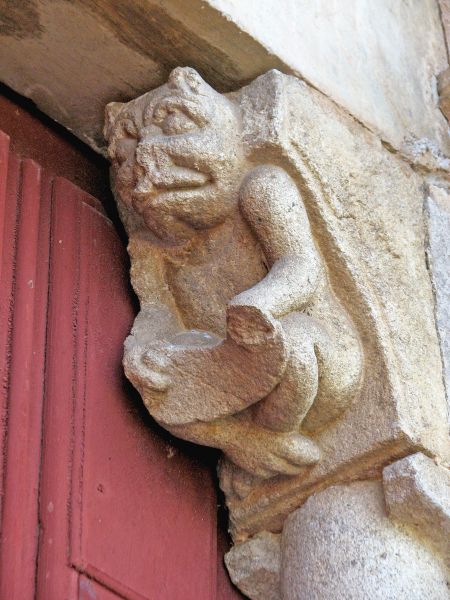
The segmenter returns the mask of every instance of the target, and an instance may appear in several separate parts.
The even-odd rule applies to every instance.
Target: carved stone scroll
[[[224,96],[216,92],[191,68],[174,69],[167,84],[128,103],[108,104],[105,130],[112,162],[112,180],[120,214],[128,233],[132,282],[142,307],[125,345],[124,367],[152,416],[174,435],[224,451],[219,478],[226,495],[233,537],[238,542],[263,531],[280,532],[286,517],[312,495],[334,484],[381,476],[383,466],[417,450],[447,460],[450,456],[441,362],[433,315],[433,299],[425,262],[421,179],[374,137],[324,97],[295,78],[272,70],[239,91]]]

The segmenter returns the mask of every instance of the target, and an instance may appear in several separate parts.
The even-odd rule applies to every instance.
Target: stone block
[[[436,323],[441,349],[444,377],[450,416],[450,192],[444,187],[439,187],[431,184],[426,202],[426,213],[428,220],[428,240],[427,249],[428,263],[435,296],[435,307]]]
[[[236,539],[262,529],[279,530],[286,515],[302,503],[313,491],[334,483],[372,474],[394,458],[422,449],[431,455],[449,456],[446,401],[440,352],[434,317],[434,301],[425,259],[426,229],[423,213],[424,193],[420,177],[396,156],[385,149],[378,139],[310,87],[294,78],[273,75],[257,79],[244,93],[249,96],[248,105],[258,108],[259,136],[269,138],[271,147],[281,147],[284,158],[298,174],[314,235],[326,260],[336,295],[349,312],[360,333],[366,362],[363,387],[352,408],[333,424],[313,435],[323,453],[322,460],[295,477],[271,480],[252,491],[244,498],[230,498],[231,522]],[[276,97],[276,111],[267,99],[268,93]]]
[[[262,531],[281,531],[285,518],[312,494],[334,484],[381,475],[384,465],[418,450],[447,461],[450,457],[446,402],[431,283],[425,257],[424,189],[421,177],[368,130],[316,90],[296,78],[272,70],[236,92],[226,95],[217,93],[191,68],[174,69],[167,84],[130,102],[108,105],[106,134],[109,139],[118,207],[130,237],[133,284],[141,303],[141,313],[126,344],[124,365],[150,413],[174,434],[192,441],[221,448],[225,455],[220,476],[230,512],[231,529],[236,542]]]
[[[392,146],[406,155],[412,160],[432,168],[449,168],[450,146],[446,122],[439,110],[435,79],[447,66],[447,55],[438,2],[434,0],[403,2],[396,0],[347,0],[343,2],[331,2],[327,0],[278,0],[276,13],[273,0],[209,0],[212,5],[284,62],[286,66],[350,113]],[[449,1],[441,0],[443,18],[448,21]]]
[[[232,581],[242,592],[252,600],[281,600],[280,589],[281,549],[281,535],[267,532],[261,532],[252,538],[233,547],[225,556],[225,562]]]
[[[431,543],[442,555],[450,569],[450,469],[437,464],[431,459],[423,454],[418,453],[396,462],[386,467],[383,472],[383,484],[386,503],[388,512],[391,518],[410,527],[419,535],[428,539]]]
[[[417,539],[391,522],[385,511],[382,486],[378,480],[331,487],[310,497],[305,505],[290,515],[285,524],[282,537],[282,600],[448,600],[448,574],[440,559]]]

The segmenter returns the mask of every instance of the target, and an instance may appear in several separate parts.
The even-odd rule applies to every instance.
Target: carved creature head
[[[192,68],[176,68],[170,75],[168,83],[126,104],[112,103],[108,105],[105,136],[110,143],[109,151],[113,166],[114,187],[121,207],[122,217],[129,231],[143,222],[162,242],[177,244],[191,238],[197,230],[210,228],[224,221],[237,205],[237,190],[245,162],[242,146],[239,108],[229,99],[215,91]]]

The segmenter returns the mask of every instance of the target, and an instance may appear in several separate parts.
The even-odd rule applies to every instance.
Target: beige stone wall
[[[416,161],[434,166],[447,168],[450,149],[447,123],[439,110],[436,89],[436,76],[447,67],[447,56],[438,3],[434,0],[400,2],[396,0],[314,0],[281,0],[276,3],[272,0],[210,0],[211,4],[232,20],[288,65],[297,74],[339,104],[394,148],[403,152]]]
[[[172,68],[182,64],[194,67],[219,91],[235,90],[272,67],[299,76],[337,103],[379,136],[388,146],[406,154],[410,160],[434,168],[447,168],[450,152],[446,121],[438,109],[437,76],[448,67],[442,19],[446,20],[447,2],[443,0],[441,13],[437,0],[313,0],[168,0],[162,3],[151,0],[141,2],[110,0],[99,3],[78,0],[68,3],[63,0],[38,0],[35,4],[0,9],[0,80],[36,102],[38,106],[97,150],[105,148],[101,132],[104,106],[107,102],[128,100],[163,83]]]

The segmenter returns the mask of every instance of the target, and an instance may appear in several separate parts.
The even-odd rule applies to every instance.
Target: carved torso
[[[126,343],[124,362],[127,375],[139,390],[149,411],[161,424],[183,438],[222,449],[238,473],[264,480],[279,474],[291,475],[320,460],[320,447],[304,432],[316,430],[338,417],[348,407],[359,384],[362,364],[358,335],[346,311],[335,298],[328,279],[326,266],[315,243],[299,186],[281,165],[255,162],[243,140],[242,110],[250,107],[216,93],[191,69],[175,69],[168,84],[126,105],[114,105],[110,149],[121,216],[129,232],[132,260],[139,264],[132,278],[143,308]],[[153,278],[145,269],[154,269]]]
[[[261,248],[251,231],[237,211],[232,219],[198,237],[193,244],[188,244],[188,248],[169,250],[165,252],[166,273],[167,281],[181,313],[186,328],[210,331],[221,337],[226,336],[226,308],[229,301],[238,294],[254,285],[266,275],[267,269]]]

